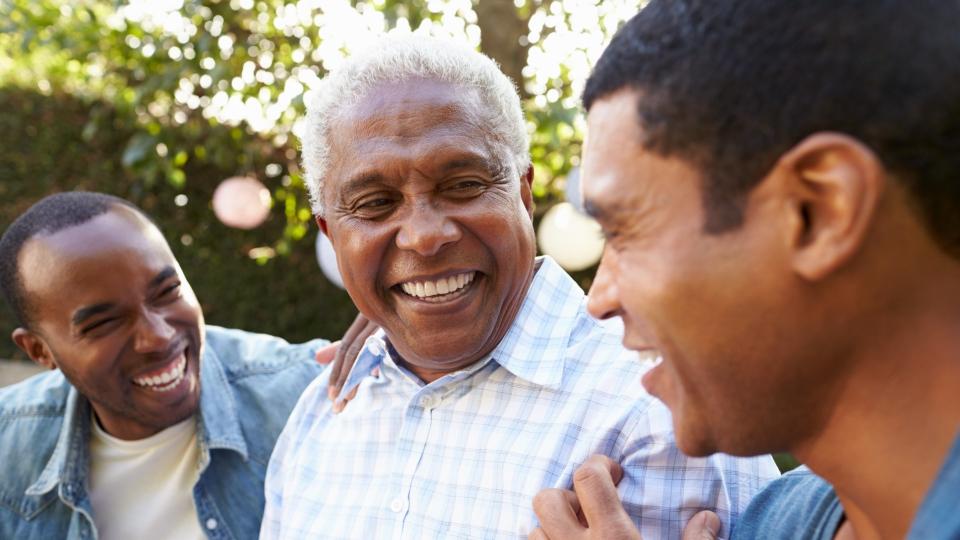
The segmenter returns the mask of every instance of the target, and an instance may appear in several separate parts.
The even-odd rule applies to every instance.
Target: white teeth
[[[401,284],[401,289],[408,294],[420,298],[425,298],[449,294],[458,291],[473,281],[476,274],[475,272],[468,272],[433,281],[417,282],[406,282]]]
[[[185,355],[181,354],[179,361],[166,371],[159,375],[147,377],[140,377],[133,379],[134,384],[144,387],[148,387],[157,391],[168,391],[177,386],[183,379],[185,373],[186,363]]]

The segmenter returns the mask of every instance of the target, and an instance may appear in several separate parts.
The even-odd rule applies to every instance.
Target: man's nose
[[[404,218],[396,239],[397,246],[401,249],[413,251],[423,256],[432,256],[436,254],[446,245],[457,241],[462,237],[462,233],[459,226],[440,210],[426,203],[415,204]]]
[[[600,264],[589,291],[587,309],[592,316],[598,319],[607,319],[618,315],[620,311],[619,293],[617,289],[615,275],[615,255],[608,246],[604,251]]]
[[[169,348],[171,340],[175,337],[176,331],[161,314],[147,309],[141,316],[138,325],[134,346],[135,351],[143,354],[166,351]]]

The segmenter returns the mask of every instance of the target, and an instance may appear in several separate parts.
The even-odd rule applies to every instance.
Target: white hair
[[[325,175],[330,162],[329,132],[337,116],[366,97],[377,86],[412,79],[427,79],[475,89],[478,93],[482,109],[478,114],[497,145],[512,154],[508,158],[520,173],[525,172],[530,163],[528,135],[518,94],[513,84],[492,59],[459,43],[414,35],[390,35],[380,40],[369,49],[348,59],[322,81],[314,100],[308,104],[306,122],[302,139],[304,168],[313,213],[323,217],[322,193]]]

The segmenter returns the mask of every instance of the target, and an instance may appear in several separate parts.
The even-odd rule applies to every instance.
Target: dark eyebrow
[[[342,200],[352,194],[363,190],[372,184],[382,183],[384,179],[380,173],[372,172],[365,172],[357,175],[345,181],[339,192],[340,198]]]
[[[441,173],[445,174],[462,169],[479,168],[495,176],[505,168],[505,167],[496,163],[492,160],[479,156],[469,156],[467,157],[455,158],[443,164],[440,169]]]
[[[74,326],[79,326],[88,319],[96,315],[109,311],[114,308],[114,304],[110,303],[101,303],[90,306],[87,306],[76,310],[72,318],[72,322]]]
[[[171,277],[176,275],[176,270],[171,266],[167,266],[156,275],[148,284],[148,290],[155,288]]]
[[[72,317],[72,321],[73,325],[78,326],[93,316],[109,311],[115,307],[114,303],[104,302],[81,308],[75,311]],[[171,266],[167,266],[156,275],[151,280],[148,284],[148,289],[152,289],[157,287],[171,277],[176,275],[176,270]]]

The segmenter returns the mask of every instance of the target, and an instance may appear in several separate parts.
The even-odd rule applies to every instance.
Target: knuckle
[[[574,474],[574,482],[586,483],[598,481],[602,476],[604,467],[595,461],[589,460],[579,467],[578,467]]]
[[[542,490],[533,497],[533,508],[538,515],[545,511],[547,511],[559,501],[562,497],[559,489],[552,488]]]

